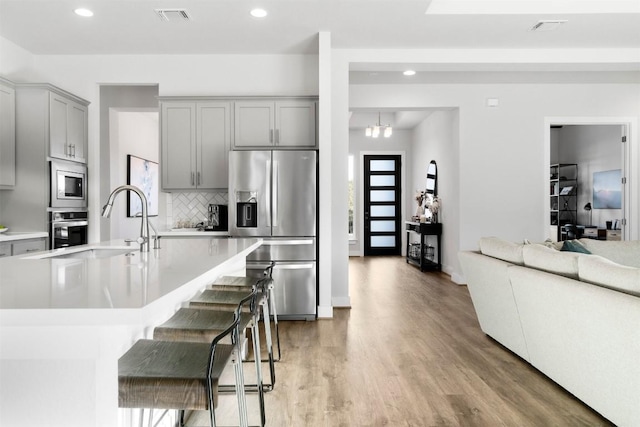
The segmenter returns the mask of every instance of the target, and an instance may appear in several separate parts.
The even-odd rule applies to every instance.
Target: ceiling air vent
[[[567,22],[567,20],[539,20],[534,26],[530,28],[530,31],[551,31],[557,29],[561,25]]]
[[[185,9],[155,9],[156,14],[160,17],[161,20],[169,22],[177,22],[190,21],[191,18]]]

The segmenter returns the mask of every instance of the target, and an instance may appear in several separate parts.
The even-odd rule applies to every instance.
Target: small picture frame
[[[145,195],[147,199],[148,216],[158,216],[159,180],[159,168],[158,163],[132,155],[127,155],[127,184],[138,187]],[[141,201],[137,194],[130,191],[127,200],[127,217],[133,217],[142,212]]]
[[[559,195],[562,196],[567,196],[571,194],[573,190],[574,187],[572,186],[566,186],[562,188]]]

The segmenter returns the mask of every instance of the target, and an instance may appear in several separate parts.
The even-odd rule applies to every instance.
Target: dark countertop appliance
[[[209,204],[208,209],[208,219],[207,223],[204,227],[205,231],[228,231],[228,205],[213,204]]]

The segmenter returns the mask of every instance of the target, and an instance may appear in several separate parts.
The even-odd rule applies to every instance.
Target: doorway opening
[[[400,155],[365,155],[363,172],[364,194],[364,207],[363,211],[364,229],[364,256],[383,255],[401,255],[401,239],[401,172],[402,164]]]
[[[577,123],[569,121],[550,123],[548,128],[549,140],[549,191],[549,207],[547,219],[549,226],[548,237],[555,241],[585,237],[603,240],[622,240],[629,238],[627,219],[629,212],[629,194],[627,186],[628,160],[628,125],[624,123]]]

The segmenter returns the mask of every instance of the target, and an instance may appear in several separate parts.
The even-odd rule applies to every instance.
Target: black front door
[[[401,250],[400,218],[401,214],[401,184],[400,180],[401,160],[400,155],[364,155],[364,237],[365,243],[364,256],[377,255],[401,255]]]

